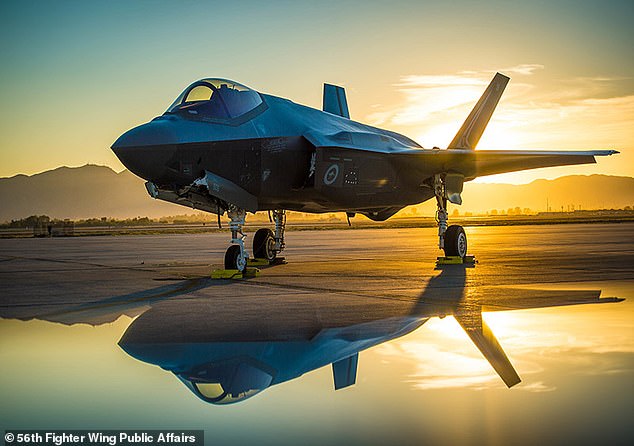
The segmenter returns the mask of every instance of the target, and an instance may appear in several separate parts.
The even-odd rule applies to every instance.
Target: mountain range
[[[126,170],[118,173],[106,166],[87,165],[75,168],[63,167],[29,176],[21,175],[0,179],[0,222],[23,218],[32,215],[47,215],[51,217],[76,219],[108,217],[118,218],[145,217],[155,218],[165,216],[192,213],[191,209],[149,198],[145,189],[144,181]],[[547,204],[553,211],[567,210],[571,207],[585,209],[621,208],[634,205],[634,178],[602,175],[586,176],[567,176],[552,180],[537,180],[527,184],[519,185],[484,183],[466,183],[463,195],[463,206],[455,207],[461,212],[485,212],[493,209],[504,210],[517,207],[531,209],[535,211],[545,211]],[[433,208],[433,203],[425,203],[423,209]]]
[[[33,175],[18,175],[7,178],[0,178],[0,221],[23,218],[32,215],[47,215],[53,218],[67,218],[74,219],[107,217],[124,218],[141,216],[154,217],[187,213],[187,209],[180,206],[152,199],[146,192],[143,180],[126,170],[117,173],[107,166],[86,165],[78,168],[61,167]]]

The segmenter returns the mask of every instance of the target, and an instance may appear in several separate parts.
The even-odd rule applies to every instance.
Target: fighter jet
[[[597,162],[594,157],[616,154],[616,150],[575,151],[475,150],[509,79],[498,72],[446,149],[426,149],[408,137],[351,120],[343,87],[324,83],[322,111],[286,99],[262,93],[230,80],[206,78],[193,83],[182,92],[164,114],[123,134],[112,146],[114,153],[129,170],[146,180],[147,191],[152,197],[217,214],[218,218],[227,213],[232,242],[225,255],[225,268],[245,271],[248,257],[243,229],[247,212],[269,211],[275,224],[275,231],[265,228],[257,230],[253,238],[254,257],[273,261],[285,247],[286,210],[311,213],[344,212],[350,217],[358,213],[376,221],[384,221],[404,207],[436,198],[439,246],[447,256],[466,257],[467,237],[462,226],[448,224],[447,202],[462,204],[463,183],[482,176],[537,168]]]
[[[296,295],[278,295],[275,300],[263,299],[257,307],[246,306],[238,300],[210,300],[203,296],[189,296],[184,306],[182,301],[169,299],[158,302],[132,322],[119,342],[121,348],[136,359],[159,366],[172,373],[200,399],[211,404],[224,405],[243,401],[274,385],[293,380],[313,370],[332,364],[333,381],[335,390],[355,385],[360,352],[412,332],[434,317],[453,316],[505,384],[510,388],[522,381],[482,315],[482,311],[502,311],[543,308],[572,305],[618,303],[624,299],[600,296],[600,290],[553,290],[493,287],[466,287],[464,268],[442,273],[431,280],[418,299],[394,299],[346,295],[343,307],[341,294],[326,294],[314,299],[298,299]]]

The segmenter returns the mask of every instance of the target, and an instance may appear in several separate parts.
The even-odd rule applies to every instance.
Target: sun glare
[[[415,368],[410,378],[414,387],[422,389],[432,389],[458,387],[469,387],[478,389],[491,386],[497,387],[503,385],[491,366],[477,349],[457,321],[452,317],[433,318],[425,324],[425,328],[402,340],[380,349],[382,354],[390,356],[407,357],[412,361]],[[528,342],[514,328],[516,321],[514,315],[496,312],[483,314],[483,317],[502,346],[512,347]]]
[[[427,128],[415,136],[415,140],[424,147],[430,149],[434,147],[445,148],[447,147],[459,127],[455,124],[446,123],[444,124],[440,124]]]
[[[483,134],[481,139],[478,145],[478,149],[501,150],[521,149],[524,139],[521,133],[514,130],[512,124],[501,122],[491,122]]]

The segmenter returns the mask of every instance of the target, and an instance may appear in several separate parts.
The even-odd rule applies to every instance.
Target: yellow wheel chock
[[[471,255],[468,255],[464,257],[456,256],[441,256],[437,257],[436,264],[437,265],[463,264],[476,264],[475,256]]]

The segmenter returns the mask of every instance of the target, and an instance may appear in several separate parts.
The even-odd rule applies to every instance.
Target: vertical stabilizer
[[[329,84],[324,84],[323,97],[323,111],[347,118],[350,118],[346,96],[345,89],[342,87]]]
[[[474,150],[478,143],[489,121],[510,78],[497,72],[493,79],[461,127],[449,145],[447,149],[465,149]]]
[[[356,353],[351,356],[332,363],[333,374],[335,390],[338,390],[355,384],[356,380],[358,360],[358,353]]]
[[[480,311],[464,311],[454,313],[454,317],[462,327],[486,359],[509,388],[519,383],[521,380],[501,346],[488,326],[483,319]]]

